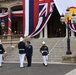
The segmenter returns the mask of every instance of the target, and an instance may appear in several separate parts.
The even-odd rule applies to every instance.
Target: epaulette
[[[40,49],[42,46],[41,44]]]

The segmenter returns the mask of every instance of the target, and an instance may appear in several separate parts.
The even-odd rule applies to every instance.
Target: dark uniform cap
[[[30,43],[30,41],[27,41],[27,43]]]

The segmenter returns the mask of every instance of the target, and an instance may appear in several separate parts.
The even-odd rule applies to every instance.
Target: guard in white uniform
[[[25,44],[23,41],[23,36],[22,38],[21,36],[20,41],[18,44],[19,53],[20,63],[20,67],[22,68],[26,67],[24,65],[24,60],[26,51]]]
[[[43,65],[47,67],[48,55],[49,54],[48,47],[46,46],[44,41],[43,40],[42,45],[40,49],[41,54],[42,52],[43,61]]]
[[[2,67],[2,56],[5,51],[1,42],[1,39],[0,42],[0,67]]]

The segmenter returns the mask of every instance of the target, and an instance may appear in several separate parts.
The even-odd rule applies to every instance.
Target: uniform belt
[[[18,49],[21,50],[26,50],[24,49]]]
[[[48,51],[44,51],[42,52],[46,52]]]

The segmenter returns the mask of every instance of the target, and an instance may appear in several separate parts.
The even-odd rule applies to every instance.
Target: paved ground
[[[50,48],[49,53],[49,59],[48,64],[49,62],[48,67],[44,67],[42,64],[42,57],[39,51],[40,45],[35,45],[33,46],[37,48],[38,49],[34,49],[33,56],[33,62],[32,67],[19,68],[19,58],[18,49],[17,48],[13,50],[9,53],[9,56],[7,53],[7,57],[6,57],[2,68],[0,68],[0,75],[76,75],[76,63],[69,64],[61,63],[62,61],[62,54],[63,56],[66,52],[64,51],[66,51],[66,47],[62,47],[62,45],[65,43],[59,43],[58,45],[58,39],[57,41],[53,42],[55,43],[49,42],[50,46],[49,45]],[[73,42],[73,47],[76,49],[74,46],[76,44],[76,40],[74,44]],[[25,67],[27,65],[25,60]],[[51,45],[53,47],[50,47]],[[36,41],[37,43],[37,40]]]
[[[68,73],[73,70],[76,72],[75,68],[76,70],[76,64],[53,64],[55,63],[51,64],[48,64],[48,67],[45,67],[41,64],[32,64],[32,67],[26,67],[26,62],[25,64],[25,68],[19,68],[19,63],[13,63],[15,64],[9,63],[11,64],[7,63],[9,64],[5,63],[4,62],[3,67],[0,68],[0,75],[76,75],[76,73],[72,74],[74,73],[70,74],[72,73]]]

